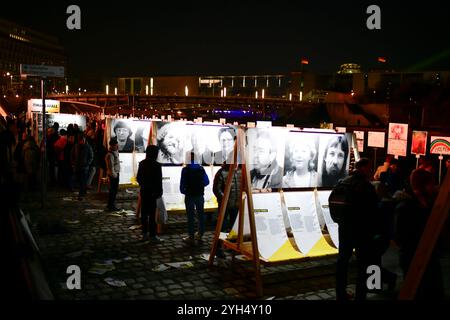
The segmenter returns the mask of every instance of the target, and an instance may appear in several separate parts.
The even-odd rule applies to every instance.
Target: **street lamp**
[[[262,99],[266,98],[265,97],[265,91],[266,90],[262,89]]]
[[[106,95],[109,95],[109,85],[106,85]]]

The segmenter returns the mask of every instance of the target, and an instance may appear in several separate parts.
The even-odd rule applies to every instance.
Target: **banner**
[[[330,214],[329,208],[328,199],[332,191],[324,191],[320,190],[322,191],[317,191],[317,200],[318,214],[322,216],[326,229],[331,240],[335,248],[339,248],[339,243],[338,224],[333,221]]]
[[[435,154],[450,155],[450,137],[431,136],[430,147],[430,152],[431,154]]]

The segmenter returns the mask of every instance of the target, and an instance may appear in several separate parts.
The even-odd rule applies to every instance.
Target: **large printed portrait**
[[[151,121],[145,120],[121,119],[113,119],[111,123],[111,138],[116,137],[118,142],[119,148],[119,153],[130,153],[134,151],[141,153],[145,151],[146,146],[147,146],[150,133]]]
[[[284,170],[283,183],[283,188],[316,187],[318,183],[318,161],[319,139],[319,135],[314,133],[289,132],[286,139]]]
[[[247,130],[247,138],[248,148],[247,146],[250,175],[252,186],[255,189],[282,188],[283,168],[285,141],[285,136],[287,132],[285,128],[251,128]]]
[[[350,156],[350,140],[347,134],[320,134],[320,140],[319,159],[318,168],[319,180],[318,187],[334,187],[338,181],[348,175]]]
[[[186,153],[191,150],[190,133],[190,128],[188,128],[185,122],[158,122],[157,141],[157,145],[159,148],[159,152],[157,161],[162,164],[183,164],[186,160]]]

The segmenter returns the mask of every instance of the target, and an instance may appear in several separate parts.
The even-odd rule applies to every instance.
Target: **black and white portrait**
[[[345,134],[322,134],[320,138],[320,142],[319,171],[319,187],[334,187],[338,181],[348,175],[350,143]]]
[[[113,119],[111,125],[111,138],[116,137],[118,142],[119,148],[119,152],[127,153],[134,151],[134,140],[131,138],[133,134],[132,127],[132,120],[124,119]]]
[[[283,169],[282,166],[284,154],[284,141],[282,132],[273,128],[269,129],[255,128],[247,129],[247,137],[249,157],[251,183],[253,188],[255,189],[282,188]]]
[[[190,133],[185,122],[158,122],[157,141],[157,145],[159,148],[158,161],[162,164],[183,164],[186,160],[186,152],[190,151]]]
[[[214,154],[214,163],[218,165],[225,163],[229,164],[233,163],[234,158],[233,150],[234,152],[234,146],[236,139],[236,129],[232,127],[221,127],[217,133],[217,137],[220,150]]]
[[[285,169],[283,179],[283,188],[317,187],[318,182],[318,175],[317,171],[318,167],[318,158],[319,136],[313,133],[291,132],[287,136],[286,142],[285,161],[284,167]]]

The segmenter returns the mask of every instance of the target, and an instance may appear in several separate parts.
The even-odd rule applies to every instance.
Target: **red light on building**
[[[378,57],[378,62],[385,63],[386,63],[386,58],[382,57]]]
[[[308,65],[309,63],[309,61],[308,60],[303,58],[301,61],[301,64]]]

